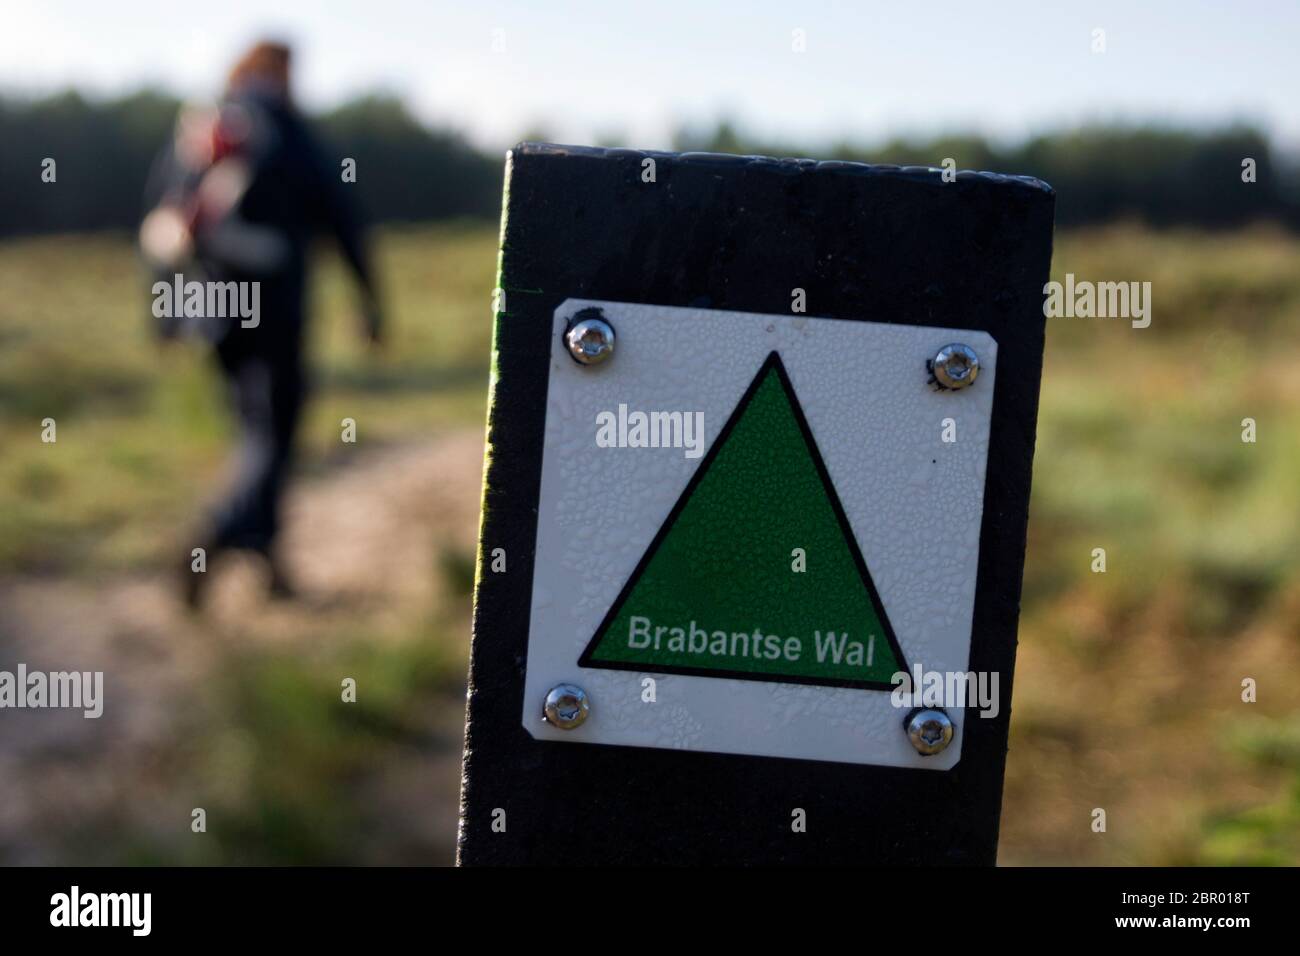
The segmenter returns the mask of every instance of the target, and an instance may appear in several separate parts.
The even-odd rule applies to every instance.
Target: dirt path
[[[443,434],[426,443],[365,450],[329,463],[321,475],[300,481],[291,492],[285,532],[286,555],[303,595],[297,602],[266,602],[252,565],[216,565],[206,613],[196,618],[180,607],[169,581],[146,575],[81,579],[16,577],[0,578],[0,668],[6,669],[103,671],[105,707],[100,719],[84,719],[79,711],[7,710],[0,712],[0,863],[67,863],[53,847],[108,822],[143,829],[164,826],[156,814],[173,816],[166,767],[158,767],[200,718],[194,708],[224,655],[237,648],[266,646],[309,654],[328,650],[320,644],[357,621],[363,633],[401,633],[399,625],[437,600],[439,555],[447,550],[470,557],[476,533],[482,456],[482,430],[468,429]],[[437,844],[449,855],[455,831],[460,721],[441,721],[432,759],[421,759],[415,774],[391,773],[366,787],[384,814],[421,802],[408,823],[422,844]],[[468,619],[457,632],[468,642]]]

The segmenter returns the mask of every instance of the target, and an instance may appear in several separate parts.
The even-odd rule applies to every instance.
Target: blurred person
[[[271,595],[291,597],[294,589],[276,545],[282,499],[307,388],[303,357],[309,248],[315,234],[324,231],[334,235],[362,290],[364,331],[372,345],[380,342],[382,325],[378,294],[361,225],[345,192],[338,165],[328,159],[290,97],[290,49],[281,43],[260,42],[233,66],[222,101],[212,107],[182,109],[172,143],[162,153],[151,175],[146,200],[151,208],[140,228],[141,251],[159,283],[175,280],[177,297],[161,316],[156,293],[154,312],[164,339],[185,335],[208,342],[227,386],[240,437],[235,480],[211,512],[192,546],[205,548],[208,571],[217,555],[233,549],[255,552],[267,563]],[[185,282],[240,283],[244,289],[256,289],[254,319],[181,307],[182,274]],[[193,572],[188,546],[182,570],[182,595],[190,607],[198,607],[208,574]]]

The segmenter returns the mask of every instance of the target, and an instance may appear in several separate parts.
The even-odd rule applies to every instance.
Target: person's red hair
[[[257,43],[240,58],[230,72],[227,82],[227,93],[251,87],[273,90],[288,98],[289,91],[291,52],[287,44],[270,41],[262,41]]]

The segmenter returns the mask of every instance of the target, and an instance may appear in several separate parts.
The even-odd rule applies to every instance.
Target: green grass
[[[206,633],[217,649],[200,694],[177,720],[176,740],[149,763],[160,779],[137,783],[142,793],[158,786],[208,810],[209,830],[199,838],[178,825],[163,838],[123,806],[43,836],[66,861],[165,863],[340,863],[361,858],[446,861],[455,821],[442,842],[385,848],[385,831],[406,832],[381,820],[365,783],[395,767],[437,759],[433,791],[456,788],[473,543],[436,540],[437,570],[446,582],[431,597],[399,608],[372,603],[316,616],[301,615],[284,647],[257,615],[242,622],[239,635]],[[153,340],[146,281],[126,237],[68,237],[0,243],[0,573],[49,576],[93,585],[109,576],[157,573],[223,474],[231,431],[218,376],[201,348],[188,343],[161,347]],[[366,349],[354,311],[354,291],[337,258],[325,256],[313,290],[312,358],[315,395],[301,433],[301,472],[327,474],[340,464],[340,420],[355,418],[361,447],[430,439],[449,426],[482,427],[487,391],[496,244],[494,230],[467,223],[385,232],[376,243],[389,324],[382,352]],[[347,675],[359,684],[356,704],[340,701],[340,680]],[[40,441],[43,418],[56,419],[57,443]],[[188,824],[189,809],[167,811]]]
[[[220,470],[230,431],[215,372],[200,348],[179,344],[161,348],[152,338],[147,284],[130,244],[122,237],[59,237],[0,244],[0,501],[0,571],[34,570],[68,573],[150,566],[157,560],[157,541],[190,519],[195,497],[204,493]],[[487,389],[495,235],[481,226],[454,224],[383,234],[378,248],[391,328],[382,354],[369,354],[361,342],[348,280],[335,257],[328,257],[314,291],[315,400],[301,433],[307,468],[337,446],[343,417],[351,417],[365,442],[386,442],[427,433],[443,424],[482,422]],[[41,443],[42,420],[55,419],[57,445]]]
[[[1300,361],[1300,241],[1268,229],[1224,236],[1114,228],[1058,236],[1052,278],[1151,280],[1153,324],[1136,330],[1123,320],[1049,319],[1034,481],[1002,851],[1011,862],[1148,863],[1300,862],[1300,818],[1295,811],[1300,762],[1293,748],[1264,764],[1244,752],[1231,728],[1247,724],[1266,737],[1284,726],[1300,700],[1296,615],[1300,602],[1300,381],[1284,371]],[[1088,825],[1092,807],[1108,809],[1109,832],[1095,835]],[[1253,676],[1262,688],[1257,704],[1240,701],[1240,681]],[[1257,442],[1242,442],[1243,418],[1257,420]],[[1106,574],[1091,572],[1095,548],[1106,549]]]
[[[299,656],[265,651],[234,656],[226,664],[216,694],[234,716],[197,737],[199,748],[188,757],[201,771],[204,791],[221,795],[209,812],[222,822],[209,830],[212,839],[200,844],[203,862],[340,865],[360,859],[366,818],[364,802],[356,798],[360,780],[428,745],[438,726],[430,726],[429,701],[460,716],[465,665],[452,636],[452,619],[422,621],[406,633],[354,638],[317,660],[304,662]],[[342,698],[343,678],[355,680],[356,700],[345,703]],[[429,786],[447,786],[454,781],[440,778]],[[460,743],[458,735],[441,746]]]
[[[1300,375],[1300,240],[1269,230],[1213,235],[1120,227],[1058,236],[1053,278],[1151,280],[1152,327],[1137,331],[1121,320],[1050,320],[1042,393],[1001,855],[1006,863],[1300,863],[1300,757],[1293,714],[1300,710]],[[0,244],[0,576],[22,572],[88,579],[107,572],[151,570],[218,470],[230,432],[214,376],[194,348],[158,349],[150,340],[146,290],[126,238],[64,237]],[[223,655],[208,722],[175,757],[179,774],[214,795],[212,840],[180,849],[135,833],[119,835],[134,858],[150,861],[340,862],[370,852],[364,834],[379,829],[363,791],[366,779],[429,753],[430,702],[459,711],[472,543],[433,542],[440,596],[430,605],[344,618],[310,656],[260,645]],[[391,307],[392,333],[384,356],[366,355],[355,332],[346,278],[333,260],[318,278],[314,350],[318,391],[303,434],[304,469],[325,471],[337,452],[340,418],[353,417],[366,443],[426,438],[446,424],[482,424],[487,385],[497,234],[492,227],[456,224],[384,233],[379,249]],[[355,675],[364,691],[355,707],[338,703],[338,680]],[[1108,809],[1109,832],[1095,835],[1089,826],[1095,806]],[[58,446],[39,441],[44,417],[57,419]],[[1259,681],[1258,703],[1239,699],[1244,676]],[[1241,442],[1242,418],[1258,422],[1258,441]],[[1107,573],[1090,572],[1095,547],[1107,551]],[[428,787],[456,788],[454,769]]]

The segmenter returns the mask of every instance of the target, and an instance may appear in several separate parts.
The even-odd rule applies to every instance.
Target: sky
[[[376,89],[402,95],[424,122],[458,129],[484,148],[503,148],[530,133],[569,143],[604,141],[645,148],[668,148],[677,125],[708,125],[725,115],[761,139],[812,144],[848,139],[871,144],[895,135],[976,132],[1004,141],[1090,121],[1146,121],[1199,126],[1242,120],[1259,124],[1292,153],[1300,149],[1300,0],[1141,2],[834,2],[830,0],[664,0],[573,2],[460,2],[228,0],[212,3],[0,0],[0,92],[40,94],[71,87],[106,96],[153,85],[190,97],[214,94],[240,48],[268,33],[296,44],[298,97],[309,108],[327,107]],[[1097,30],[1104,31],[1105,52],[1093,52]]]

